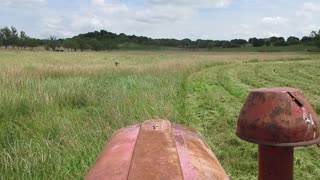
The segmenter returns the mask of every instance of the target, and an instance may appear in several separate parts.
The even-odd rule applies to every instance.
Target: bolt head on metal
[[[301,146],[320,143],[320,123],[315,112],[304,96],[301,90],[292,88],[261,88],[259,89],[255,89],[251,91],[242,109],[238,118],[237,130],[236,132],[237,136],[244,140],[258,144],[273,146]]]

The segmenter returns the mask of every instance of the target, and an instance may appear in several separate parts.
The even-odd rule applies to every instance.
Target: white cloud
[[[307,2],[303,4],[303,10],[306,11],[310,11],[308,12],[313,11],[320,11],[320,3],[317,3]]]
[[[111,22],[107,19],[96,16],[98,15],[90,14],[79,14],[75,13],[67,16],[62,15],[56,16],[46,17],[41,20],[41,28],[42,34],[53,35],[60,37],[71,37],[84,31],[91,31],[103,29],[107,29],[110,26]]]
[[[120,13],[127,12],[128,10],[128,8],[126,4],[119,2],[113,2],[106,0],[92,0],[91,3],[94,9],[102,10],[105,13],[111,14],[116,13]]]
[[[70,27],[74,29],[80,29],[88,27],[90,27],[94,28],[98,30],[102,28],[107,27],[111,24],[109,20],[101,18],[96,15],[86,16],[76,14],[72,16],[71,15],[70,22]]]
[[[155,5],[162,5],[181,6],[186,6],[194,8],[214,8],[223,7],[229,5],[231,0],[146,0],[147,3]]]
[[[261,22],[265,24],[276,25],[282,25],[287,24],[288,20],[287,18],[281,17],[277,16],[279,17],[266,17],[262,18]]]
[[[309,21],[314,19],[315,18],[319,18],[320,8],[320,3],[317,3],[307,2],[303,4],[302,9],[297,12],[296,15],[299,17],[304,18],[304,21]]]
[[[5,8],[3,7],[17,8],[21,8],[19,7],[25,8],[29,8],[41,5],[45,5],[47,2],[47,0],[0,0],[1,7],[0,5],[0,7]]]
[[[199,38],[214,39],[225,39],[259,37],[265,37],[277,35],[286,37],[292,35],[300,37],[307,35],[312,31],[320,28],[320,3],[315,0],[307,0],[310,2],[282,0],[280,1],[272,0],[267,2],[259,0],[241,0],[237,1],[231,0],[139,0],[134,2],[127,0],[85,0],[57,1],[53,3],[47,3],[55,0],[0,0],[0,21],[3,26],[14,26],[21,30],[25,30],[29,35],[42,38],[46,38],[51,35],[55,35],[58,37],[71,37],[78,34],[103,29],[111,32],[141,35],[159,38],[188,38],[195,39]],[[284,12],[281,6],[287,3],[291,3]]]
[[[317,30],[320,29],[320,21],[319,23],[320,15],[320,3],[309,2],[305,2],[300,10],[296,12],[296,20],[297,18],[296,24],[296,28],[299,34],[308,35],[312,32],[311,31]]]
[[[85,2],[80,8],[69,11],[65,9],[52,8],[48,6],[41,8],[37,8],[37,14],[45,14],[45,16],[33,16],[38,17],[36,31],[29,28],[32,33],[38,31],[40,37],[46,38],[51,35],[54,35],[58,37],[71,37],[80,33],[84,33],[91,31],[104,29],[109,31],[118,33],[123,32],[129,34],[133,34],[157,37],[170,37],[183,38],[187,37],[191,38],[204,37],[210,37],[204,33],[197,33],[197,30],[193,30],[194,34],[184,34],[187,32],[191,32],[189,28],[183,27],[186,23],[191,24],[192,21],[200,15],[200,8],[205,8],[209,9],[225,7],[232,1],[230,0],[158,0],[144,0],[144,2],[136,6],[130,6],[125,1],[117,0],[89,0],[89,5],[85,6]],[[12,0],[10,4],[14,4],[14,2],[26,5],[31,3],[47,4],[47,0]]]
[[[40,22],[41,30],[42,34],[50,35],[54,35],[60,37],[71,37],[80,33],[85,33],[91,31],[99,30],[104,29],[112,31],[113,26],[124,21],[127,17],[129,10],[126,4],[119,2],[115,2],[103,0],[91,0],[90,5],[84,9],[74,12],[67,12],[63,11],[55,10],[48,12],[46,16],[42,17]]]
[[[186,20],[196,16],[199,14],[198,9],[203,8],[220,8],[229,5],[231,0],[145,0],[146,3],[143,9],[139,9],[134,12],[134,19],[139,22],[152,24],[159,23],[163,23],[170,22],[172,23]]]
[[[270,32],[267,32],[263,33],[263,36],[266,37],[270,37],[274,36],[277,37],[282,36],[278,33]]]
[[[239,27],[243,29],[250,29],[252,27],[250,25],[246,24],[240,24]]]
[[[299,28],[298,27],[298,31],[305,35],[310,35],[312,31],[317,31],[320,27],[320,26],[317,26],[313,24],[311,24],[309,25],[303,26]]]
[[[169,6],[165,6],[160,9],[155,7],[150,7],[149,9],[137,11],[135,13],[134,20],[138,21],[138,22],[154,24],[155,23],[162,23],[169,22],[173,23],[181,20],[185,20],[191,17],[196,15],[195,11],[189,8],[176,8]]]

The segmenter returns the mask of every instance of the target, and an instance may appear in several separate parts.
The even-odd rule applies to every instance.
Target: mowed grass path
[[[0,179],[82,179],[99,154],[106,141],[117,129],[152,118],[163,118],[195,127],[201,132],[233,179],[256,179],[256,146],[240,141],[234,134],[237,115],[250,88],[266,86],[288,86],[299,87],[305,91],[306,95],[319,115],[319,76],[320,56],[301,53],[220,53],[164,52],[123,52],[101,53],[88,52],[82,53],[15,52],[0,52]],[[318,147],[298,148],[296,155],[296,177],[311,179],[319,176],[319,166],[316,159],[319,155]],[[115,67],[114,61],[120,62],[120,67]]]
[[[296,87],[302,89],[318,115],[320,114],[320,60],[314,60],[302,61],[283,61],[267,62],[245,63],[235,63],[227,65],[217,65],[193,74],[187,79],[186,113],[190,120],[187,124],[197,128],[204,135],[229,175],[234,179],[256,179],[257,175],[257,146],[243,141],[236,137],[235,133],[237,118],[239,112],[251,88],[266,87],[279,87],[283,86]],[[319,161],[320,153],[320,148],[315,145],[313,146],[296,148],[294,161],[295,165],[294,173],[295,179],[316,179],[320,177],[320,165]]]

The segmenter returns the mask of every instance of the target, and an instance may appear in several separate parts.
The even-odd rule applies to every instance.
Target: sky
[[[200,39],[228,40],[238,38],[247,39],[251,37],[255,37],[264,38],[272,36],[281,36],[285,37],[294,36],[300,37],[309,35],[311,31],[320,29],[320,0],[245,0],[0,0],[0,27],[9,26],[14,26],[19,30],[23,30],[30,36],[38,38],[47,38],[52,35],[61,38],[72,37],[79,34],[103,29],[115,33],[124,33],[130,35],[148,36],[154,38],[175,38],[179,39],[188,38],[195,40]]]

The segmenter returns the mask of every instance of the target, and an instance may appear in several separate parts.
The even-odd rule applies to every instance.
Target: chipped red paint
[[[85,179],[95,180],[97,179],[101,180],[114,179],[127,179],[128,174],[131,163],[131,159],[137,138],[140,127],[140,125],[136,125],[125,128],[119,130],[115,133],[113,135],[107,144],[99,157],[88,174]]]
[[[122,129],[115,133],[111,138],[97,161],[88,173],[86,179],[131,179],[135,180],[164,179],[184,179],[188,180],[205,179],[210,179],[225,180],[229,179],[224,170],[215,156],[198,132],[192,128],[187,127],[164,120],[149,120],[137,125]]]
[[[180,163],[183,174],[185,180],[198,180],[197,175],[193,165],[187,149],[185,141],[183,136],[185,131],[179,125],[175,124],[173,124],[173,133],[175,140],[177,150],[178,156],[179,154]]]
[[[175,142],[173,138],[171,126],[170,122],[166,120],[156,120],[152,121],[145,121],[141,126],[134,152],[132,160],[129,174],[128,179],[134,179],[138,180],[147,179],[145,180],[154,179],[170,179],[179,180],[183,179],[183,176],[179,161],[178,153],[176,151]]]
[[[300,146],[318,143],[320,142],[320,122],[311,106],[303,95],[301,90],[290,88],[264,88],[252,90],[240,113],[238,120],[237,132],[236,133],[240,138],[253,143],[275,146]]]
[[[259,144],[259,180],[280,180],[284,179],[293,180],[293,147],[320,143],[320,122],[311,106],[303,95],[302,91],[298,89],[288,88],[260,88],[251,91],[239,115],[236,134],[242,139],[254,143]]]

